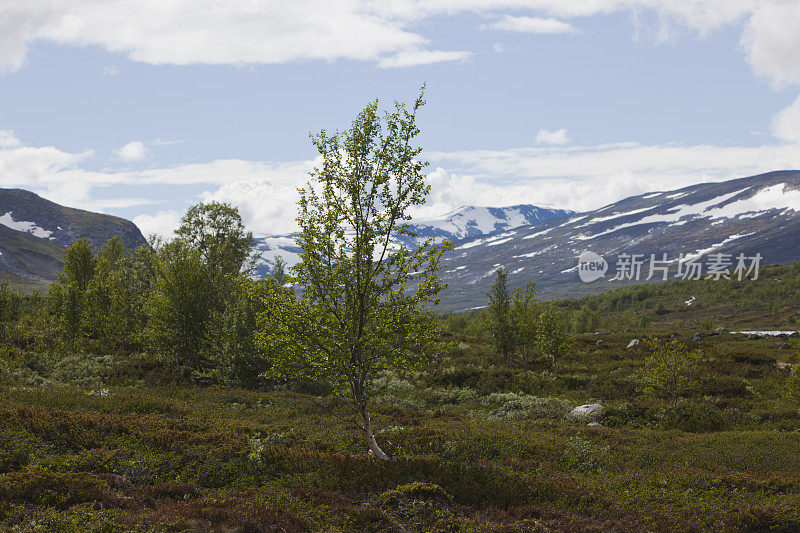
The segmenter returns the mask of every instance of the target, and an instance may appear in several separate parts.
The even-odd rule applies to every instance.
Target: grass
[[[641,394],[636,378],[648,347],[625,348],[630,339],[645,332],[602,335],[577,336],[567,357],[553,365],[522,360],[509,368],[478,339],[455,338],[447,357],[420,372],[384,374],[375,382],[377,439],[393,458],[385,464],[371,458],[360,433],[319,406],[329,401],[285,390],[253,391],[184,385],[159,385],[154,375],[165,370],[152,361],[85,355],[51,363],[31,357],[6,358],[5,383],[0,394],[0,529],[26,531],[615,531],[792,531],[800,527],[800,413],[782,394],[789,371],[776,363],[798,363],[796,351],[776,348],[778,341],[727,334],[704,338],[698,345],[704,352],[693,387],[673,410]],[[573,406],[593,402],[604,404],[597,429],[567,415]]]

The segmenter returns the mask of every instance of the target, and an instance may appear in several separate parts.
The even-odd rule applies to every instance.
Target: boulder
[[[706,335],[701,332],[696,332],[692,339],[693,342],[700,342],[705,336]]]
[[[591,422],[587,424],[587,427],[597,428],[601,428],[604,427],[601,423],[597,422]]]
[[[584,418],[599,415],[602,410],[602,405],[598,404],[587,404],[575,407],[570,413],[570,416],[577,418]]]
[[[598,340],[596,343],[597,346],[601,346],[605,344],[605,341],[601,339],[602,340]]]
[[[725,333],[729,331],[729,330],[723,327],[720,327],[716,329],[716,332],[721,333]]]
[[[638,339],[632,339],[627,346],[628,350],[629,349],[639,345],[640,344],[640,340]]]

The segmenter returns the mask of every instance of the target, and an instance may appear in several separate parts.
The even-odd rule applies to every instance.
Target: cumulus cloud
[[[746,47],[754,69],[772,77],[775,70],[794,70],[790,55],[773,56],[774,50],[791,51],[793,23],[779,24],[792,19],[797,6],[780,0],[599,0],[571,2],[560,0],[473,0],[462,2],[447,0],[298,0],[291,2],[268,0],[79,0],[68,2],[61,0],[4,0],[0,5],[0,70],[18,70],[24,63],[29,43],[39,40],[78,46],[98,46],[150,64],[266,64],[308,60],[334,61],[340,59],[375,61],[381,66],[407,66],[464,59],[466,52],[429,50],[430,40],[421,33],[420,20],[469,13],[491,17],[503,15],[494,25],[499,29],[545,33],[562,32],[574,29],[568,19],[617,12],[654,13],[659,21],[671,21],[702,33],[749,18]],[[778,22],[777,34],[769,32]],[[508,10],[520,14],[510,17]]]
[[[171,236],[174,230],[178,228],[183,214],[176,210],[164,210],[153,214],[144,214],[134,217],[133,222],[137,225],[144,236],[149,238],[152,235],[158,235],[166,238]]]
[[[12,131],[8,130],[0,130],[0,148],[9,148],[17,146],[21,144]]]
[[[487,26],[485,28],[503,31],[518,32],[541,34],[553,34],[572,33],[578,31],[575,27],[568,23],[554,18],[546,18],[522,16],[515,16],[507,15],[498,21]]]
[[[126,162],[136,162],[145,160],[148,156],[148,150],[144,143],[140,141],[131,141],[126,144],[115,151],[115,152],[120,159]]]
[[[557,146],[527,147],[505,150],[430,152],[422,154],[434,164],[428,177],[432,187],[427,204],[415,214],[422,217],[437,216],[463,205],[509,205],[523,203],[546,204],[582,211],[596,208],[629,195],[655,190],[667,190],[703,181],[723,180],[784,168],[800,168],[800,142],[791,142],[764,146],[648,145],[629,143],[592,146]],[[98,200],[92,197],[94,189],[119,184],[188,186],[194,191],[184,199],[188,202],[215,200],[229,202],[239,207],[249,228],[257,234],[284,234],[295,230],[297,187],[306,184],[309,171],[320,161],[265,162],[229,159],[140,170],[98,171],[82,168],[92,152],[70,153],[51,147],[30,147],[18,142],[14,147],[0,147],[0,186],[32,189],[59,203],[91,209],[111,209],[156,203],[160,198],[123,198]],[[145,233],[170,234],[177,225],[183,211],[170,206],[162,210],[144,213],[133,219]],[[205,185],[205,193],[195,196],[198,185]],[[5,137],[14,138],[13,133],[5,132]]]
[[[475,191],[474,197],[498,205],[507,201],[551,204],[580,211],[596,208],[630,195],[656,190],[669,190],[704,181],[720,181],[780,169],[800,168],[800,144],[753,146],[676,145],[643,145],[636,143],[617,144],[583,147],[529,148],[495,151],[441,152],[429,153],[428,157],[455,177],[450,188],[457,192],[471,186]]]
[[[539,145],[543,144],[554,145],[564,145],[571,142],[567,134],[567,129],[561,129],[554,131],[549,131],[544,129],[540,129],[535,139],[535,144]]]
[[[339,59],[376,60],[404,51],[423,48],[428,42],[426,38],[405,28],[399,21],[382,16],[369,3],[355,0],[298,0],[291,2],[277,2],[270,0],[83,0],[72,2],[57,0],[4,0],[0,9],[0,68],[13,71],[23,65],[29,42],[39,39],[78,46],[97,45],[115,53],[123,53],[133,60],[154,64],[268,64],[311,59],[331,61]]]
[[[800,97],[798,97],[793,104],[781,111],[774,119],[772,125],[772,133],[778,138],[786,141],[800,143]]]
[[[749,64],[756,73],[770,79],[777,88],[800,83],[800,61],[798,61],[798,50],[800,50],[800,34],[797,30],[800,26],[800,2],[766,2],[755,11],[749,21],[742,38],[742,43],[746,51]]]

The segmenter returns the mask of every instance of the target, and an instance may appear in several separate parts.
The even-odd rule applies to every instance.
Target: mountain
[[[431,237],[440,242],[448,239],[456,242],[463,239],[525,225],[533,225],[550,220],[561,219],[573,213],[572,211],[524,204],[506,207],[463,206],[437,219],[416,220],[411,222],[412,230],[417,234],[417,238],[406,238],[401,240],[405,245],[413,246]],[[281,256],[290,266],[298,263],[301,250],[296,244],[292,235],[280,235],[276,236],[264,236],[256,238],[256,251],[259,258],[257,264],[257,275],[262,276],[268,275],[277,256]]]
[[[509,282],[513,287],[529,279],[535,279],[543,297],[552,298],[590,294],[646,280],[652,253],[660,262],[667,253],[668,279],[674,279],[677,273],[679,253],[702,264],[704,278],[712,262],[732,262],[731,270],[736,267],[738,254],[745,254],[748,269],[755,254],[760,254],[764,263],[787,264],[800,259],[800,171],[778,171],[756,176],[715,183],[705,183],[671,191],[654,192],[628,198],[593,211],[573,215],[567,220],[554,220],[497,232],[460,242],[447,257],[443,278],[450,285],[443,295],[440,310],[462,310],[483,306],[497,267],[503,267],[509,270]],[[581,282],[578,270],[578,257],[587,250],[597,254],[606,261],[608,270],[602,278],[589,283]],[[623,254],[639,254],[644,262],[640,279],[633,278],[627,268],[617,268],[621,261],[629,261]],[[652,281],[663,280],[662,271],[656,271]],[[613,280],[617,273],[633,279]],[[732,256],[715,257],[720,253]]]
[[[136,225],[122,218],[66,207],[44,199],[29,191],[18,189],[0,189],[0,276],[9,276],[15,281],[25,283],[39,283],[53,281],[62,267],[61,254],[66,246],[85,236],[92,247],[98,248],[111,237],[118,236],[130,249],[146,242]]]

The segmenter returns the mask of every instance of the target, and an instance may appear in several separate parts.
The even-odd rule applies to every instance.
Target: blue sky
[[[255,233],[282,233],[293,230],[295,188],[303,184],[315,156],[307,133],[344,127],[370,99],[410,101],[424,82],[428,101],[419,120],[433,191],[420,216],[435,216],[462,205],[546,204],[579,210],[595,208],[628,195],[784,168],[800,168],[800,35],[800,2],[780,1],[595,0],[591,1],[511,0],[299,1],[291,6],[265,0],[174,0],[170,1],[90,0],[29,2],[0,0],[0,182],[0,186],[29,188],[57,202],[132,218],[147,232],[168,233],[187,206],[209,198],[235,203]]]

